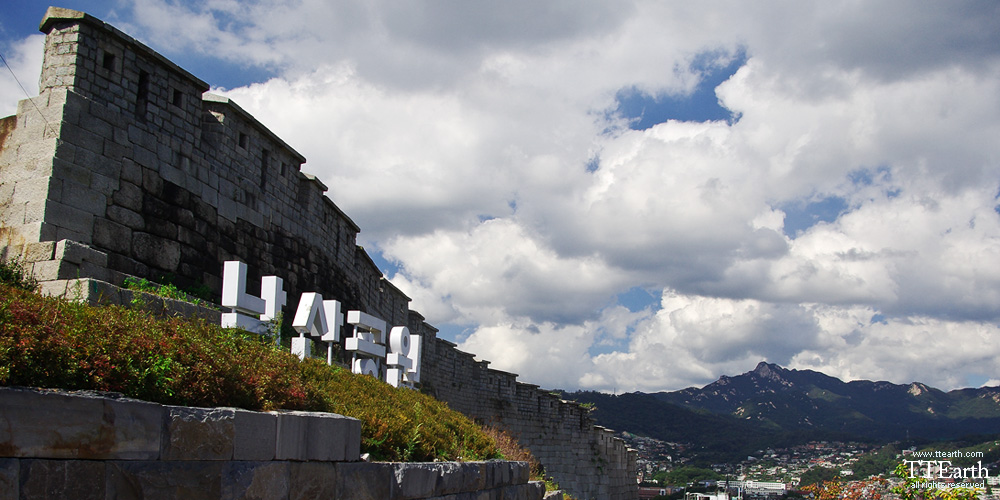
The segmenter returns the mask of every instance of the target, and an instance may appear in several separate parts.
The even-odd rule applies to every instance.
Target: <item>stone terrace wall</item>
[[[528,466],[525,462],[369,463],[360,461],[361,426],[358,420],[333,414],[298,412],[261,413],[229,408],[210,409],[169,406],[95,393],[68,393],[0,387],[0,499],[41,500],[68,498],[79,500],[178,498],[189,500],[257,499],[262,500],[332,499],[345,500],[541,500],[544,494],[544,484],[528,481]]]
[[[474,355],[457,350],[455,344],[436,337],[436,329],[423,321],[419,313],[411,313],[410,330],[423,336],[424,350],[422,354],[423,372],[421,378],[424,389],[454,409],[483,423],[500,425],[511,433],[543,463],[546,474],[554,478],[565,491],[580,499],[637,499],[636,464],[637,452],[628,448],[623,440],[614,437],[614,432],[596,425],[588,410],[577,403],[562,400],[557,396],[534,385],[518,382],[516,374],[490,369],[488,361],[476,361]]]

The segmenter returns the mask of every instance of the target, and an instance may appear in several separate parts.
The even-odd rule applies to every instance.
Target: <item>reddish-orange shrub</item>
[[[238,330],[227,330],[200,320],[162,319],[141,310],[115,306],[91,307],[65,300],[49,298],[0,283],[0,385],[109,391],[160,403],[206,407],[229,406],[255,410],[289,409],[333,412],[361,419],[363,450],[382,460],[486,459],[500,457],[494,441],[469,419],[449,409],[447,405],[416,391],[394,388],[373,378],[360,376],[315,360],[301,361],[264,338]]]

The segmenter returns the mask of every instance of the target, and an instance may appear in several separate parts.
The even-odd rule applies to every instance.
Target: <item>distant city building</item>
[[[729,500],[730,496],[725,492],[714,492],[712,493],[687,493],[685,496],[685,500]]]
[[[754,481],[753,480],[743,481],[725,481],[720,484],[729,492],[736,492],[735,496],[744,497],[760,497],[783,496],[787,491],[787,484],[780,482]]]

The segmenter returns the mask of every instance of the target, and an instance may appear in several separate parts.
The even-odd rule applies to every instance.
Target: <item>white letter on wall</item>
[[[232,312],[222,314],[221,326],[225,328],[237,327],[256,333],[266,333],[267,329],[263,322],[273,319],[285,304],[286,298],[281,279],[273,276],[262,277],[262,298],[246,294],[247,270],[247,265],[239,261],[225,261],[223,273],[222,306],[231,308]]]
[[[386,377],[386,382],[395,387],[399,387],[402,384],[409,386],[406,379],[405,374],[408,370],[412,368],[413,363],[409,356],[411,349],[411,338],[410,333],[407,327],[399,326],[391,328],[389,336],[389,342],[390,352],[386,357],[387,370]]]
[[[302,294],[292,323],[293,328],[302,335],[307,333],[313,337],[322,337],[328,333],[329,329],[326,316],[324,312],[322,295],[314,292],[307,292]]]
[[[348,311],[346,322],[354,326],[354,332],[353,336],[345,339],[344,344],[345,351],[353,351],[352,372],[357,373],[371,373],[378,377],[378,365],[374,358],[384,358],[386,353],[385,346],[381,345],[383,335],[385,331],[385,321],[371,315],[358,311]]]

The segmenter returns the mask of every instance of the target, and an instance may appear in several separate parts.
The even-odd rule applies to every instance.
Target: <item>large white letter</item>
[[[265,300],[246,293],[247,271],[247,265],[239,261],[226,261],[224,264],[222,298],[222,306],[233,308],[235,312],[242,312],[248,314],[259,315],[265,313]]]
[[[323,300],[323,308],[328,328],[328,333],[322,336],[321,340],[328,342],[335,342],[340,341],[340,337],[341,329],[344,324],[341,303],[335,300]]]
[[[348,311],[346,322],[354,326],[353,336],[345,339],[344,344],[345,351],[353,351],[352,369],[353,373],[369,373],[378,377],[379,370],[378,363],[375,358],[381,359],[385,357],[385,346],[380,345],[385,331],[385,321],[368,314],[358,311]]]
[[[407,370],[405,375],[408,382],[415,384],[420,382],[420,373],[422,349],[422,336],[415,335],[411,335],[411,346],[410,357],[412,361],[412,367]]]
[[[222,305],[231,308],[231,312],[222,314],[221,326],[225,328],[241,328],[250,332],[262,334],[267,332],[267,328],[263,322],[275,318],[285,303],[286,297],[282,287],[282,279],[271,276],[262,278],[262,291],[263,299],[246,293],[247,269],[246,264],[239,261],[227,261],[224,263],[223,276]]]
[[[326,316],[323,309],[323,300],[320,294],[313,292],[307,292],[302,294],[292,323],[293,328],[301,334],[307,333],[311,336],[316,337],[322,337],[328,333],[329,329]]]
[[[391,328],[389,336],[389,342],[390,352],[386,357],[387,370],[386,375],[386,382],[395,387],[399,387],[401,384],[409,386],[405,373],[413,366],[412,360],[408,357],[411,349],[411,338],[408,327],[398,326]]]
[[[277,318],[282,309],[287,302],[287,295],[283,288],[283,280],[276,276],[262,276],[261,289],[262,298],[265,302],[265,307],[263,313],[259,318],[263,321],[271,321]]]
[[[358,354],[381,358],[385,356],[385,347],[381,345],[383,332],[385,331],[385,321],[360,311],[347,311],[347,323],[355,326],[353,337],[345,339],[345,350],[354,351]]]

